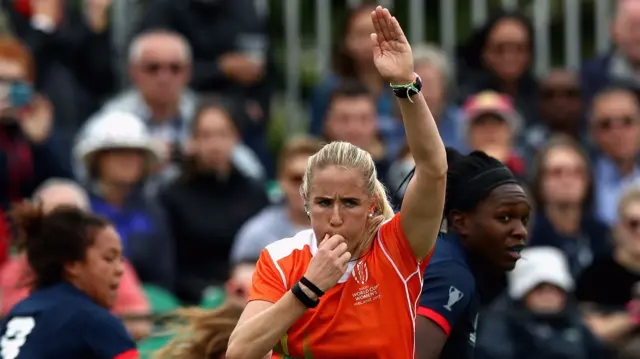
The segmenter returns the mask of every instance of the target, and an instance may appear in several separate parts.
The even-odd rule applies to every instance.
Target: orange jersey
[[[421,292],[423,273],[431,255],[421,262],[417,261],[400,226],[400,215],[396,215],[383,224],[372,242],[371,247],[359,260],[350,262],[347,270],[336,286],[326,292],[316,308],[310,309],[295,322],[274,349],[274,353],[280,353],[287,358],[322,359],[327,358],[414,359],[414,339],[416,311]],[[317,250],[317,241],[311,229],[297,233],[294,237],[281,240],[266,247],[261,253],[254,276],[250,300],[262,300],[276,303],[303,276],[313,255]]]

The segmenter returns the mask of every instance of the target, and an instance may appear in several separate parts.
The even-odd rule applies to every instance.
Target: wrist
[[[314,292],[305,285],[304,284],[299,282],[299,285],[302,290],[307,296],[313,300],[318,300],[319,298]]]
[[[393,85],[404,85],[411,84],[414,80],[416,76],[416,74],[412,72],[411,74],[392,79],[391,78],[390,84]]]

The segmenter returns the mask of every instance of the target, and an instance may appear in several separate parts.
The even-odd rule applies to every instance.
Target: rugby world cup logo
[[[365,262],[358,262],[352,271],[352,275],[355,280],[358,284],[363,285],[367,282],[368,278],[368,270],[367,266]]]

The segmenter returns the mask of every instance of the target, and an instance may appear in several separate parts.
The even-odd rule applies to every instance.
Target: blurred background
[[[114,223],[122,238],[127,267],[115,313],[122,317],[146,358],[173,336],[171,313],[188,305],[212,310],[225,302],[245,303],[258,254],[267,245],[310,226],[298,192],[307,159],[329,140],[350,141],[371,153],[396,205],[404,192],[402,181],[413,165],[393,96],[374,68],[370,44],[372,2],[350,0],[0,0],[0,300],[3,314],[27,294],[19,278],[27,265],[23,254],[13,249],[11,227],[4,218],[12,203],[26,199],[55,202],[58,197],[78,197]],[[462,151],[483,150],[504,162],[526,185],[535,204],[525,268],[504,276],[506,292],[486,305],[476,344],[479,358],[640,358],[640,0],[380,0],[399,20],[412,45],[416,72],[424,79],[423,92],[446,144]]]

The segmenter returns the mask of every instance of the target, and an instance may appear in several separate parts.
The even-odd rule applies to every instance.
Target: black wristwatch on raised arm
[[[410,102],[412,102],[411,97],[417,94],[419,94],[422,88],[422,81],[419,75],[414,73],[414,79],[411,83],[405,84],[390,84],[390,85],[396,97],[404,99],[409,99]]]

